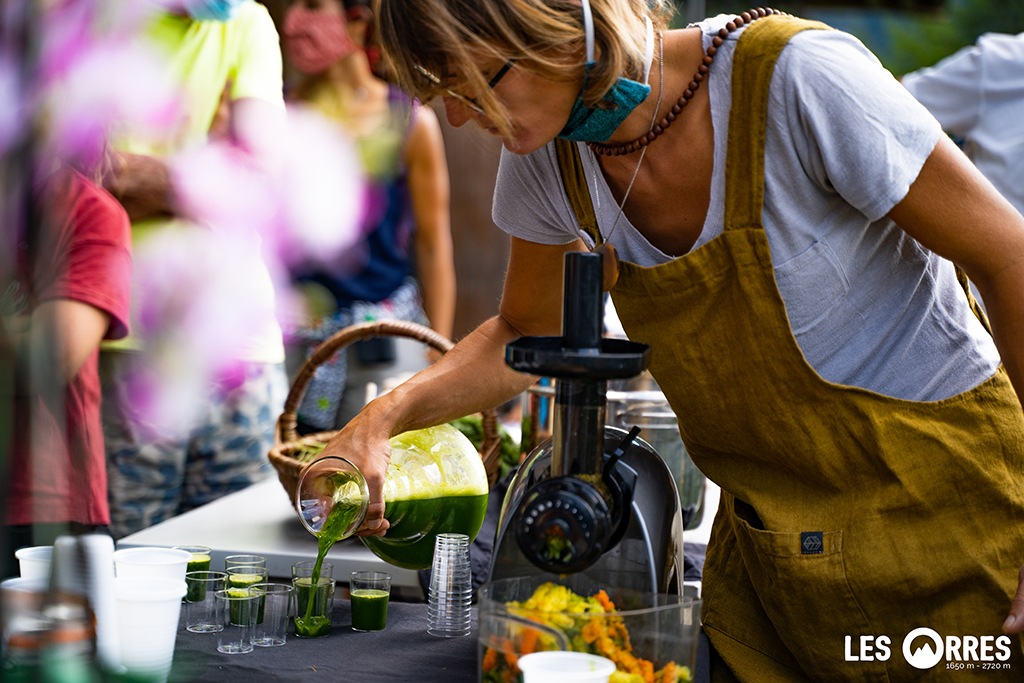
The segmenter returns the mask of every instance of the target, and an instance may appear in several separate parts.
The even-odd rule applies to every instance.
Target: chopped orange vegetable
[[[529,654],[533,652],[536,646],[538,638],[538,631],[534,629],[526,629],[523,633],[521,641],[521,650],[522,654]]]
[[[489,671],[495,668],[498,660],[497,653],[494,649],[487,648],[482,664],[482,669],[485,671]]]

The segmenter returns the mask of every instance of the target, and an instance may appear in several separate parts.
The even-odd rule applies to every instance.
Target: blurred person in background
[[[99,349],[101,341],[127,336],[132,263],[129,221],[124,210],[113,197],[78,172],[58,162],[33,193],[38,220],[36,229],[28,229],[18,247],[16,278],[6,286],[0,306],[3,318],[3,337],[17,362],[12,427],[12,460],[4,487],[5,521],[2,566],[2,577],[19,575],[14,553],[20,547],[51,544],[59,534],[104,531],[110,522],[100,408]]]
[[[107,447],[112,533],[117,539],[266,478],[273,471],[267,459],[276,418],[282,410],[286,386],[282,334],[274,312],[274,292],[268,269],[258,253],[258,235],[252,234],[251,282],[239,284],[246,300],[238,302],[254,312],[245,329],[251,330],[232,370],[210,380],[206,394],[193,397],[198,416],[184,434],[168,434],[148,425],[130,385],[132,373],[146,371],[138,342],[106,349],[102,357],[104,431]],[[168,73],[180,87],[185,116],[178,126],[156,137],[130,131],[114,141],[117,154],[104,184],[129,212],[135,249],[170,234],[209,229],[189,222],[176,204],[169,161],[175,155],[206,144],[212,131],[224,131],[233,145],[255,165],[270,163],[273,138],[284,122],[281,54],[277,31],[265,7],[247,0],[185,0],[183,8],[160,11],[146,27],[142,39],[161,52]],[[144,313],[147,301],[137,294],[132,319]]]
[[[1016,34],[985,33],[974,45],[964,48],[934,65],[903,76],[902,83],[937,119],[945,131],[959,141],[966,154],[992,183],[1019,211],[1024,212],[1024,77],[1024,33]]]
[[[289,365],[297,367],[322,342],[348,325],[371,320],[396,319],[425,323],[447,338],[452,337],[456,286],[450,222],[450,196],[448,170],[439,123],[435,114],[374,74],[373,17],[368,0],[293,0],[284,17],[283,44],[286,60],[303,75],[288,97],[311,107],[339,125],[355,143],[371,194],[363,228],[364,241],[334,268],[312,267],[294,272],[308,304],[308,318],[289,351]],[[322,431],[341,427],[363,407],[366,382],[373,381],[380,387],[395,372],[425,367],[421,357],[405,359],[401,343],[396,354],[392,337],[358,342],[318,368],[298,411],[302,431]]]

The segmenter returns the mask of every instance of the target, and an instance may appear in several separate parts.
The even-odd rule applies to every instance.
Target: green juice
[[[201,602],[205,600],[206,592],[206,582],[189,580],[185,577],[188,585],[188,591],[186,597],[187,602]],[[198,554],[193,553],[192,558],[187,565],[186,572],[203,571],[209,571],[210,563],[210,555]]]
[[[265,582],[265,575],[262,573],[243,573],[229,573],[227,581],[229,589],[248,589],[255,584]],[[265,596],[260,596],[259,600],[257,622],[261,624],[263,621],[265,606]]]
[[[330,619],[326,616],[332,607],[328,604],[329,586],[321,588],[320,574],[324,558],[334,543],[345,537],[345,533],[353,523],[359,513],[359,506],[339,499],[333,506],[318,534],[318,552],[311,577],[297,580],[297,611],[302,612],[302,595],[304,582],[307,593],[304,616],[295,618],[295,632],[298,637],[318,637],[328,635],[330,627]],[[314,605],[318,614],[314,615]]]
[[[359,631],[378,631],[385,629],[389,595],[387,591],[376,589],[358,589],[351,592],[352,627]]]
[[[488,497],[486,493],[477,495],[452,495],[441,497],[386,501],[385,517],[391,524],[384,537],[363,537],[362,542],[384,561],[399,567],[417,570],[429,568],[432,563],[436,536],[441,533],[461,533],[473,540],[482,525],[487,507]]]
[[[230,620],[232,624],[245,626],[251,624],[251,602],[248,600],[230,600]],[[248,589],[232,588],[228,590],[228,595],[234,598],[245,598],[249,596]]]

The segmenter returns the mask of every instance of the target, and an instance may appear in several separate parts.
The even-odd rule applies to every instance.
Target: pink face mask
[[[284,52],[291,63],[302,72],[308,74],[318,74],[323,72],[333,63],[359,49],[349,35],[345,18],[341,15],[312,11],[302,7],[293,7],[286,12],[283,26],[284,44]]]

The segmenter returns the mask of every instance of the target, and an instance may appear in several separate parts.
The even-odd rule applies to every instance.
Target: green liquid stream
[[[336,501],[318,535],[318,553],[310,580],[310,593],[304,616],[295,618],[296,634],[305,637],[315,637],[327,635],[330,625],[329,619],[321,615],[313,616],[313,609],[319,589],[319,582],[323,560],[334,543],[343,538],[359,513],[359,507],[344,501]]]

